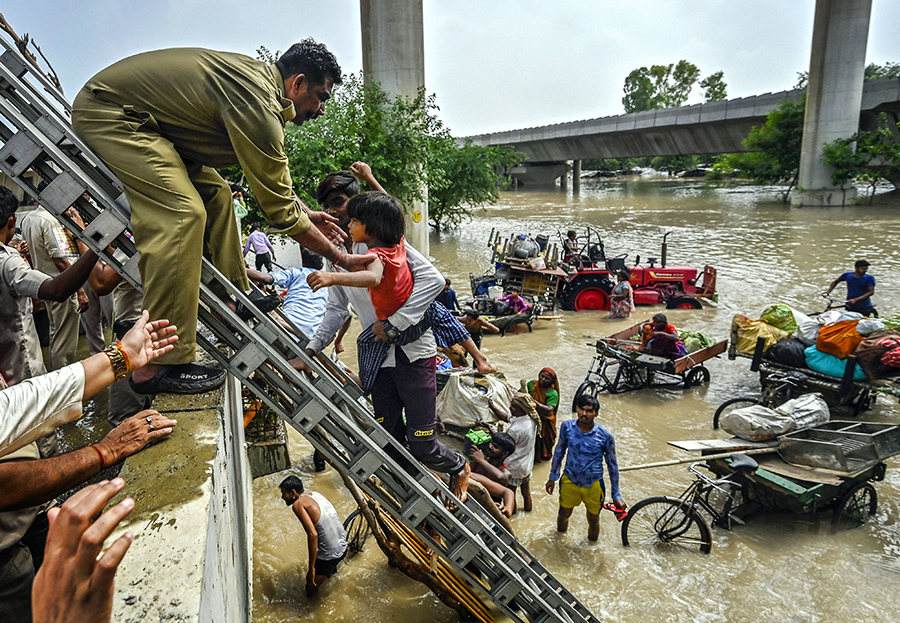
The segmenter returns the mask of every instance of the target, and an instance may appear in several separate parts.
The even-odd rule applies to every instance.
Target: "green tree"
[[[752,153],[731,154],[722,164],[733,169],[738,169],[751,178],[762,183],[788,183],[782,200],[787,203],[791,190],[795,187],[799,170],[805,103],[805,96],[797,100],[788,98],[781,101],[768,115],[765,124],[753,128],[743,143]]]
[[[718,71],[704,78],[700,83],[700,87],[704,89],[705,102],[712,102],[725,100],[727,97],[727,86],[723,79],[724,75],[724,71]]]
[[[432,199],[432,226],[443,227],[455,225],[468,216],[473,207],[496,201],[498,184],[504,182],[504,169],[521,161],[523,156],[506,148],[487,148],[469,144],[460,148],[438,117],[434,96],[428,96],[422,88],[416,98],[392,98],[377,85],[365,86],[360,76],[350,75],[334,92],[325,115],[299,126],[287,125],[285,150],[296,195],[309,206],[315,206],[315,191],[319,182],[327,173],[347,168],[358,159],[367,162],[382,185],[407,205],[425,197],[424,188]],[[252,213],[246,222],[263,221],[256,200],[251,197],[248,206]],[[224,170],[236,181],[240,179],[240,169]],[[259,55],[269,51],[261,49]]]
[[[861,131],[848,138],[837,139],[823,146],[823,158],[833,169],[832,180],[835,185],[842,186],[854,179],[868,184],[869,203],[873,201],[876,184],[889,172],[896,172],[900,167],[900,143],[896,142],[889,126],[889,122],[886,115],[882,113],[879,117],[879,127],[871,131]]]
[[[700,75],[700,71],[695,64],[681,59],[677,64],[655,65],[635,69],[625,78],[623,103],[626,113],[631,113],[664,108],[682,106],[687,100]],[[726,97],[726,85],[723,79],[724,74],[720,71],[710,75],[699,84],[705,89],[706,101],[717,101]]]
[[[886,62],[884,66],[876,63],[871,63],[865,67],[864,74],[864,80],[871,80],[892,77],[900,77],[900,63],[890,62]],[[808,82],[808,71],[797,72],[797,81],[794,87],[796,89],[806,89]]]

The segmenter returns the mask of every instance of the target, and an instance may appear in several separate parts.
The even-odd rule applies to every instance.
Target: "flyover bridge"
[[[568,169],[567,161],[575,161],[576,172],[582,159],[626,158],[730,153],[748,151],[742,144],[752,128],[765,122],[767,114],[785,98],[800,99],[803,90],[791,90],[696,105],[626,114],[467,137],[478,146],[507,146],[527,154],[527,163],[510,171],[518,180],[527,184],[550,185]],[[860,125],[865,128],[871,125],[879,112],[888,112],[896,118],[900,110],[900,78],[887,78],[865,82],[860,113]]]

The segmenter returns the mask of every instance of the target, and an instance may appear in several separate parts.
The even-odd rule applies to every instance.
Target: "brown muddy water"
[[[490,255],[485,242],[492,227],[504,233],[550,234],[591,225],[603,232],[607,255],[658,256],[663,233],[669,232],[669,262],[717,266],[720,303],[700,311],[669,311],[670,322],[681,328],[726,338],[732,317],[737,311],[755,317],[770,303],[786,303],[806,312],[822,309],[820,293],[858,258],[867,258],[878,284],[874,301],[884,316],[900,310],[900,254],[896,242],[900,237],[900,199],[878,205],[838,209],[793,208],[777,202],[777,189],[754,186],[718,186],[697,182],[636,181],[584,183],[580,197],[552,192],[503,192],[499,205],[477,212],[474,220],[451,232],[431,237],[431,255],[461,297],[468,295],[468,274],[485,272]],[[790,621],[794,622],[897,621],[896,597],[900,584],[900,463],[890,458],[886,480],[875,484],[879,499],[877,514],[861,527],[832,535],[829,515],[758,514],[734,530],[713,529],[713,553],[665,553],[621,545],[619,525],[611,513],[602,513],[600,541],[588,543],[583,510],[576,509],[567,535],[555,532],[557,498],[543,492],[550,465],[537,465],[532,483],[535,511],[512,518],[518,539],[602,620],[640,622]],[[280,473],[255,481],[254,621],[269,623],[305,620],[336,622],[396,621],[401,622],[452,621],[458,618],[422,587],[389,567],[375,545],[346,563],[312,604],[305,598],[306,538],[297,520],[279,498]],[[710,427],[713,412],[726,398],[758,392],[759,384],[746,359],[730,361],[724,357],[710,362],[711,382],[703,387],[651,389],[601,398],[600,422],[616,436],[621,466],[689,457],[666,442],[724,436]],[[563,312],[560,320],[537,323],[534,332],[505,337],[485,336],[484,350],[514,385],[548,366],[558,371],[564,408],[586,373],[593,351],[585,337],[608,334],[629,324],[605,319],[605,312]],[[691,481],[686,465],[624,472],[620,487],[629,505],[653,495],[677,495]],[[310,445],[291,432],[292,472],[332,500],[343,517],[353,510],[353,502],[332,470],[320,475],[313,471]],[[882,396],[863,419],[900,424],[900,407]],[[660,309],[641,306],[632,318],[642,320]],[[353,340],[349,340],[345,361],[354,362]],[[563,407],[560,419],[571,417]]]

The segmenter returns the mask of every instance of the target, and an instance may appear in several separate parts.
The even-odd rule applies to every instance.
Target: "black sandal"
[[[185,394],[196,394],[206,392],[218,388],[224,383],[226,376],[225,370],[202,366],[192,363],[187,364],[165,365],[152,377],[146,381],[136,382],[131,378],[129,382],[131,389],[138,394],[155,394],[162,393]]]

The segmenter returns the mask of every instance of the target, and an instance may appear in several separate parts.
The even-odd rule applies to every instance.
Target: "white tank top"
[[[321,494],[314,492],[310,492],[306,494],[316,502],[320,510],[320,519],[315,525],[318,535],[318,541],[317,558],[323,560],[333,560],[341,557],[345,552],[348,546],[345,532],[341,520],[332,504]]]

